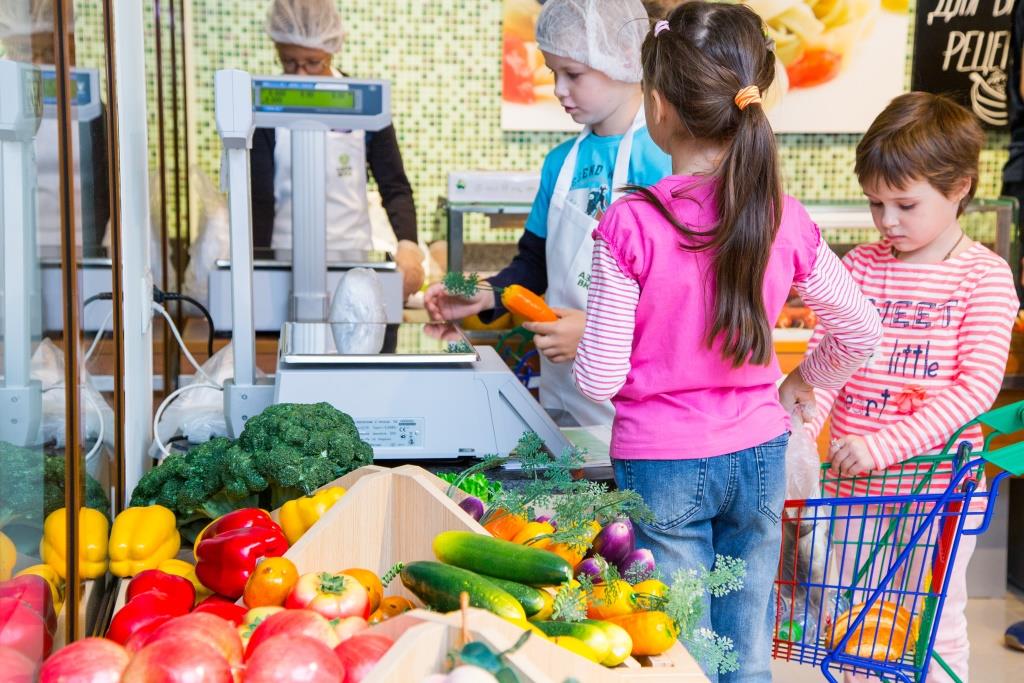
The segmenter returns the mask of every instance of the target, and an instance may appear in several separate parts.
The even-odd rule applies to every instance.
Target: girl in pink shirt
[[[840,387],[874,350],[881,333],[878,315],[857,288],[799,202],[782,194],[775,139],[759,98],[774,79],[775,60],[759,16],[743,5],[689,2],[676,9],[647,36],[642,51],[646,121],[654,142],[672,156],[673,176],[613,203],[597,228],[585,329],[575,363],[576,383],[593,400],[611,399],[615,409],[611,454],[618,486],[638,490],[654,513],[654,522],[637,524],[639,543],[653,551],[661,573],[670,578],[676,570],[710,568],[719,554],[744,559],[748,567],[743,589],[711,601],[704,611],[705,625],[733,641],[740,660],[738,672],[705,671],[713,681],[770,681],[769,660],[775,608],[770,598],[778,561],[789,423],[787,409],[813,400],[813,388]],[[777,389],[780,373],[773,349],[771,328],[793,286],[829,330],[816,351]]]

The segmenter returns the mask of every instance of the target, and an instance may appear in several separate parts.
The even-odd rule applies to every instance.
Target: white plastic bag
[[[183,292],[208,306],[208,286],[209,274],[216,266],[216,260],[228,259],[230,247],[229,220],[226,199],[213,182],[197,167],[193,167],[191,172],[192,184],[199,196],[199,216],[197,236],[189,247],[190,260],[186,269]]]
[[[795,411],[791,416],[792,427],[786,453],[786,500],[815,498],[819,496],[820,461],[816,444],[806,429],[799,413]]]
[[[333,296],[329,318],[337,352],[344,354],[377,354],[383,347],[387,325],[383,288],[375,271],[371,269],[357,268],[346,272],[339,282]]]
[[[157,427],[157,433],[161,442],[167,444],[171,438],[180,433],[191,443],[203,443],[215,437],[228,435],[224,411],[223,393],[218,389],[198,387],[182,393],[166,408]],[[211,382],[221,385],[234,375],[232,344],[227,344],[200,366]],[[155,442],[150,450],[151,457],[160,457],[159,447]],[[256,377],[265,377],[265,373],[257,369]],[[197,372],[196,381],[206,383]]]
[[[58,448],[63,447],[66,441],[65,365],[63,351],[55,346],[49,339],[43,339],[36,348],[31,359],[31,377],[40,381],[42,390],[40,427],[37,439],[38,444],[52,443]],[[114,442],[113,411],[94,385],[90,374],[82,367],[80,381],[81,400],[87,445],[102,436],[103,441],[112,447]]]

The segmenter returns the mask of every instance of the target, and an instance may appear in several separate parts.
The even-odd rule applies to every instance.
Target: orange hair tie
[[[750,85],[738,91],[734,99],[736,105],[741,111],[746,109],[751,104],[761,104],[762,100],[759,88],[755,85]]]

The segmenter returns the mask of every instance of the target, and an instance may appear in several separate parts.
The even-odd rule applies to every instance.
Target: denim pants
[[[616,485],[637,491],[655,515],[652,523],[636,523],[637,545],[651,550],[664,580],[668,583],[676,570],[712,568],[716,554],[746,560],[747,570],[742,589],[717,599],[706,595],[701,625],[733,640],[741,669],[727,674],[707,673],[712,683],[758,683],[771,681],[770,662],[775,616],[773,585],[777,572],[781,540],[780,517],[785,497],[785,457],[788,433],[743,451],[704,459],[668,460],[613,460]]]

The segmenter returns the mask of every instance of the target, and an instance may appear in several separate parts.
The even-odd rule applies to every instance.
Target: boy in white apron
[[[540,401],[546,409],[563,412],[580,425],[611,424],[614,412],[609,402],[595,403],[578,393],[572,375],[572,363],[584,328],[593,244],[592,233],[608,204],[618,198],[623,185],[652,185],[671,172],[670,159],[652,141],[646,128],[641,87],[640,47],[650,26],[642,0],[548,0],[538,18],[536,36],[547,65],[555,74],[555,95],[572,118],[585,127],[578,136],[553,148],[543,165],[540,185],[514,262],[488,281],[497,288],[518,284],[544,296],[560,319],[554,323],[528,323],[541,357]],[[428,289],[425,302],[432,318],[453,320],[491,310],[495,316],[505,312],[492,291],[482,291],[471,300],[448,296],[439,283]]]

